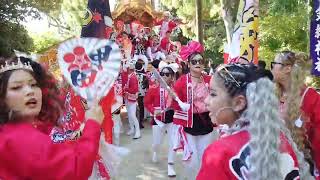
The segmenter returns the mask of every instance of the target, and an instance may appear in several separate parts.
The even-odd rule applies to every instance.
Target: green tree
[[[47,51],[48,49],[49,48],[60,43],[60,42],[64,40],[63,38],[60,38],[56,36],[57,35],[52,32],[46,32],[46,33],[38,35],[39,34],[31,34],[32,40],[33,38],[34,45],[33,52],[37,54],[41,54]]]
[[[88,0],[62,0],[61,7],[61,8],[51,12],[48,16],[50,26],[57,27],[59,31],[60,36],[64,37],[64,39],[65,39],[76,36],[80,36],[82,23],[85,12],[87,5]]]
[[[227,42],[229,44],[231,44],[232,34],[234,29],[237,16],[238,8],[240,1],[238,0],[220,0],[221,8],[221,15],[225,25]]]
[[[17,22],[22,21],[26,19],[26,17],[40,18],[40,12],[46,13],[50,13],[52,10],[59,9],[61,4],[62,0],[52,0],[48,1],[46,0],[3,0],[1,1],[0,2],[0,20],[1,22],[5,22],[9,21],[11,22],[15,21]]]
[[[27,31],[25,29],[21,24],[21,22],[26,20],[27,17],[40,18],[40,12],[45,13],[49,13],[55,9],[59,9],[60,7],[61,0],[49,0],[51,1],[43,0],[2,0],[0,3],[0,55],[3,56],[9,56],[13,54],[14,49],[25,52],[30,52],[33,48],[33,44],[32,40],[29,36]]]
[[[204,44],[206,48],[205,55],[206,58],[211,60],[211,63],[217,65],[223,63],[223,47],[224,43],[226,40],[226,34],[224,26],[223,20],[219,18],[212,22],[210,25],[208,22],[204,28],[205,29],[204,40],[205,38]]]
[[[33,43],[32,39],[28,36],[28,33],[22,25],[8,21],[7,23],[0,22],[0,56],[2,56],[7,57],[12,55],[14,49],[22,52],[30,52],[33,48]]]
[[[206,46],[205,56],[207,59],[211,59],[214,64],[219,64],[223,62],[223,43],[225,40],[226,36],[223,22],[220,16],[220,6],[218,0],[210,1],[212,0],[202,0],[202,19],[203,37],[205,48]],[[195,7],[196,0],[165,0],[161,1],[162,5],[167,9],[174,13],[171,13],[175,15],[184,20],[182,21],[188,23],[181,26],[182,31],[184,36],[191,39],[196,39],[197,26],[196,25],[196,5]]]
[[[304,52],[308,53],[309,49],[309,39],[310,7],[306,0],[261,0],[260,3],[260,36],[259,34],[260,43],[259,56],[266,61],[269,62],[273,60],[275,55],[278,51],[290,49],[289,50]]]

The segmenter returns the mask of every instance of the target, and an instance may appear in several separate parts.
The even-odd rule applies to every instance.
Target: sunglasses
[[[169,73],[160,72],[160,76],[164,76],[169,77],[173,74]]]
[[[273,69],[275,64],[279,64],[283,66],[284,64],[285,66],[285,64],[277,62],[271,62],[271,69]]]
[[[189,61],[191,62],[190,63],[193,65],[200,64],[198,65],[203,65],[204,63],[204,59],[193,59]]]

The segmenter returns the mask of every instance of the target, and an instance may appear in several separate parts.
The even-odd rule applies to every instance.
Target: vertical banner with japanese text
[[[313,60],[311,73],[316,76],[320,76],[320,5],[320,0],[314,0],[313,3],[313,12],[311,20],[310,35],[310,55],[312,59]]]

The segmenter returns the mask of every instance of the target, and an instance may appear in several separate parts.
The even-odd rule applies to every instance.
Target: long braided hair
[[[305,126],[299,127],[295,126],[295,121],[301,117],[303,117],[305,122],[309,117],[305,116],[303,112],[300,110],[301,106],[302,96],[302,91],[305,87],[305,80],[309,72],[311,66],[310,62],[311,62],[307,55],[300,53],[296,53],[289,51],[284,51],[276,55],[280,62],[286,65],[292,66],[292,70],[290,74],[290,84],[288,92],[287,91],[288,96],[286,100],[287,108],[285,123],[290,132],[287,133],[291,133],[294,141],[298,148],[300,152],[301,151],[304,158],[309,164],[306,164],[300,160],[300,164],[305,164],[305,167],[313,164],[311,153],[310,144],[306,131]],[[278,87],[277,91],[279,96],[283,93],[283,90],[278,82],[276,87]]]
[[[275,87],[272,81],[271,81],[273,77],[269,70],[259,69],[253,65],[240,65],[235,64],[231,65],[226,65],[218,68],[215,74],[215,78],[219,78],[224,84],[230,97],[234,97],[237,95],[245,95],[247,102],[247,107],[243,110],[240,113],[241,118],[237,119],[231,129],[235,130],[240,127],[238,125],[243,123],[242,120],[248,120],[249,124],[248,129],[250,136],[249,146],[251,150],[251,153],[249,159],[249,175],[250,179],[257,179],[261,180],[270,179],[283,179],[280,170],[280,152],[279,148],[280,144],[280,133],[283,131],[294,150],[299,160],[303,159],[302,154],[297,149],[292,139],[288,130],[279,116],[278,107],[278,99],[274,92],[275,92]],[[305,168],[300,166],[303,171],[300,170],[300,176],[304,178]]]

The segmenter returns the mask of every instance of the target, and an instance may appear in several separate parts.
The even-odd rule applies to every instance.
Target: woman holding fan
[[[62,109],[62,104],[58,100],[58,90],[53,82],[51,77],[44,71],[40,65],[25,58],[0,59],[0,98],[4,101],[0,101],[0,162],[6,162],[0,164],[0,179],[66,179],[88,179],[91,174],[99,147],[100,133],[101,135],[100,125],[103,119],[103,113],[101,107],[96,103],[85,113],[86,121],[82,135],[76,143],[59,143],[55,144],[51,139],[49,134],[53,126],[56,125]]]

